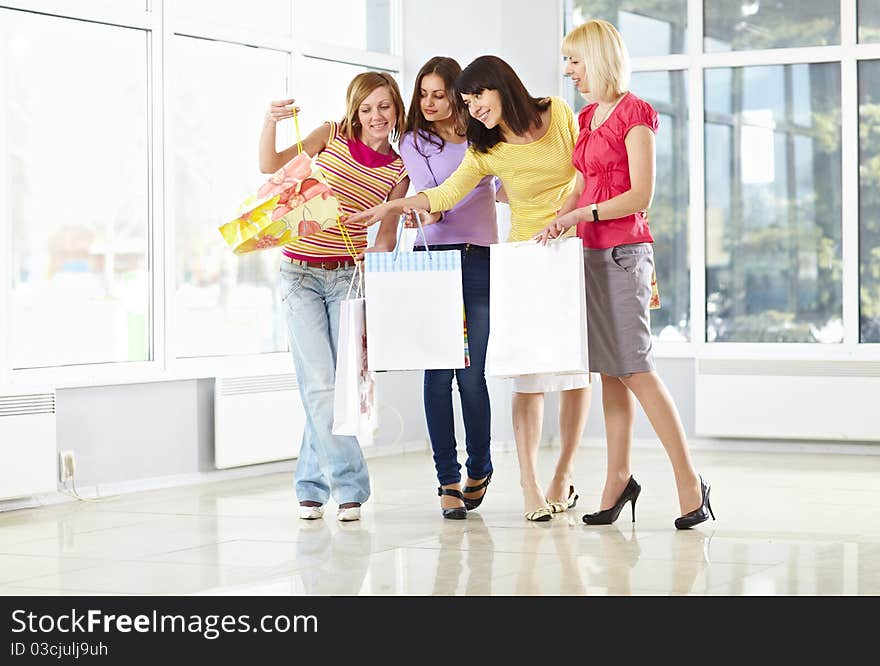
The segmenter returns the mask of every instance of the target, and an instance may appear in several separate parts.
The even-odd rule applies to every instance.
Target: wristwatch
[[[593,203],[589,206],[592,211],[593,221],[595,222],[599,222],[598,205],[597,203]]]

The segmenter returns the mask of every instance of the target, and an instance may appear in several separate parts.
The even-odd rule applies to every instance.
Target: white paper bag
[[[378,406],[376,398],[376,384],[374,375],[368,370],[365,319],[365,299],[360,295],[362,282],[359,269],[354,277],[358,279],[359,289],[354,295],[360,297],[344,299],[340,304],[339,325],[332,434],[356,436],[361,446],[372,445],[378,425]]]
[[[466,368],[464,317],[460,251],[429,251],[366,253],[365,258],[366,319],[369,368],[372,371]]]
[[[490,246],[490,334],[487,353],[486,375],[506,377],[543,373],[561,374],[588,372],[587,327],[582,241],[578,237],[552,241],[545,246],[532,241],[497,244]]]

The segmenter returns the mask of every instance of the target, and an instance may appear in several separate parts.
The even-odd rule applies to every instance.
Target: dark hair
[[[487,90],[498,90],[502,104],[502,117],[506,125],[516,134],[522,134],[534,127],[540,128],[542,124],[540,113],[550,107],[549,98],[533,98],[513,69],[503,60],[495,56],[486,55],[479,57],[469,64],[455,82],[455,87],[458,94],[474,94]],[[503,138],[500,125],[490,129],[469,115],[467,129],[467,138],[472,147],[479,152],[485,153],[496,144],[502,142]]]
[[[456,60],[448,57],[436,56],[427,61],[418,72],[415,81],[413,93],[406,120],[407,131],[412,131],[414,144],[419,153],[427,157],[418,144],[424,139],[429,143],[437,146],[442,150],[445,144],[444,140],[433,128],[433,123],[425,119],[420,107],[422,79],[429,74],[435,74],[443,80],[447,96],[451,104],[455,130],[457,134],[464,136],[466,132],[467,120],[467,113],[460,96],[456,92],[454,84],[456,79],[462,72],[460,65]]]

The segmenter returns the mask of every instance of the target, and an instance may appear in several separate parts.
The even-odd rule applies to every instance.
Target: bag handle
[[[422,223],[417,210],[412,211],[416,219],[418,226],[418,232],[420,233],[429,261],[433,260]],[[397,240],[394,251],[392,255],[392,261],[396,261],[400,246],[400,243],[405,225],[404,221],[407,214],[402,214],[398,222]]]
[[[416,219],[418,225],[418,229],[421,235],[422,239],[425,249],[428,254],[430,261],[430,249],[427,240],[425,232],[419,215],[417,210],[413,209],[412,213],[413,213]]]
[[[352,290],[357,278],[358,285],[355,294],[355,298],[363,298],[363,269],[362,262],[356,262],[355,270],[350,281],[348,291],[345,300],[351,299]]]
[[[295,128],[296,142],[298,150],[298,154],[303,153],[303,145],[301,136],[301,132],[298,117],[298,113],[294,108],[293,116]]]

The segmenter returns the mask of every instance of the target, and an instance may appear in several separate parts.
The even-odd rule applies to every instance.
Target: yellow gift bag
[[[303,151],[297,115],[294,115],[299,153],[270,177],[254,196],[248,198],[242,205],[237,218],[220,226],[218,230],[236,255],[285,245],[297,238],[315,233],[338,223],[339,215],[339,203],[313,159]]]

